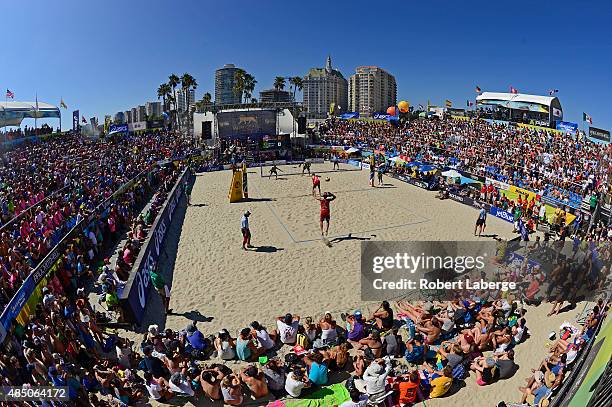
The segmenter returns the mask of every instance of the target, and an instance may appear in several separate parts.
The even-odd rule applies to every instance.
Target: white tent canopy
[[[544,113],[548,113],[550,117],[559,120],[563,118],[562,108],[558,98],[553,96],[547,96],[524,94],[489,92],[484,92],[477,96],[476,101],[478,105],[496,105],[512,109],[527,110]]]
[[[452,178],[456,178],[461,177],[461,174],[457,171],[453,169],[441,173],[442,176]]]
[[[60,108],[44,102],[0,102],[0,127],[9,126],[19,126],[24,118],[61,118]]]
[[[354,147],[350,147],[346,152],[349,154],[351,154],[355,153],[360,152],[360,149]]]

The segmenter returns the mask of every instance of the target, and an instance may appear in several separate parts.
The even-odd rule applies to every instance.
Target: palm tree
[[[242,103],[242,98],[245,88],[245,77],[246,73],[244,70],[240,69],[235,71],[234,78],[234,85],[233,89],[234,95],[238,97],[239,99],[239,103]]]
[[[252,93],[254,90],[257,81],[251,74],[245,73],[244,78],[244,91],[243,89],[244,96],[244,100],[247,101],[251,99],[252,97]]]
[[[295,101],[296,92],[299,91],[303,90],[303,81],[301,77],[297,76],[289,79],[289,83],[291,84],[292,90],[293,91],[292,96],[293,100]]]
[[[206,113],[212,103],[212,95],[208,92],[206,92],[200,101],[196,102],[196,109],[197,111]]]
[[[184,73],[180,78],[182,91],[186,95],[185,97],[187,105],[185,110],[187,117],[187,131],[189,132],[191,127],[189,126],[192,117],[191,112],[190,99],[188,96],[189,92],[192,88],[194,91],[198,85],[194,77],[188,73]]]
[[[172,88],[173,98],[173,105],[174,115],[175,121],[180,131],[180,123],[178,119],[176,101],[177,103],[176,91],[176,87],[179,85],[180,81],[179,77],[175,74],[170,74],[168,80],[169,78],[168,85]]]
[[[274,81],[274,89],[278,91],[283,90],[285,86],[285,78],[280,76],[277,76]]]
[[[167,101],[169,96],[171,96],[172,90],[168,83],[162,83],[158,88],[157,93],[158,99],[162,98],[163,102],[163,111],[167,111]]]

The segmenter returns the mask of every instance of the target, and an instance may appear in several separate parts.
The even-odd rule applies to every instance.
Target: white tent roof
[[[535,103],[550,106],[552,102],[556,97],[549,96],[545,96],[522,94],[503,93],[489,92],[484,92],[478,96],[477,96],[476,100],[479,101],[496,100],[501,101],[520,102],[529,103]]]
[[[0,102],[0,127],[5,126],[19,126],[24,118],[60,118],[60,112],[59,108],[50,104],[43,102],[14,102]]]

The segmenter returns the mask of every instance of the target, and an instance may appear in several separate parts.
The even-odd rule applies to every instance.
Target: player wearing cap
[[[247,210],[243,215],[241,219],[241,230],[243,238],[242,249],[246,250],[253,247],[252,245],[251,247],[251,234],[249,224],[250,211]]]

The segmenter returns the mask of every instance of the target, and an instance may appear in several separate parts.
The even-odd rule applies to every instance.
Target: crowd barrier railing
[[[191,176],[191,171],[187,167],[178,178],[156,218],[133,266],[127,283],[118,293],[120,304],[125,313],[126,318],[130,321],[140,325],[144,316],[150,290],[152,285],[149,272],[156,267],[161,252],[176,209],[184,191],[183,185]]]

